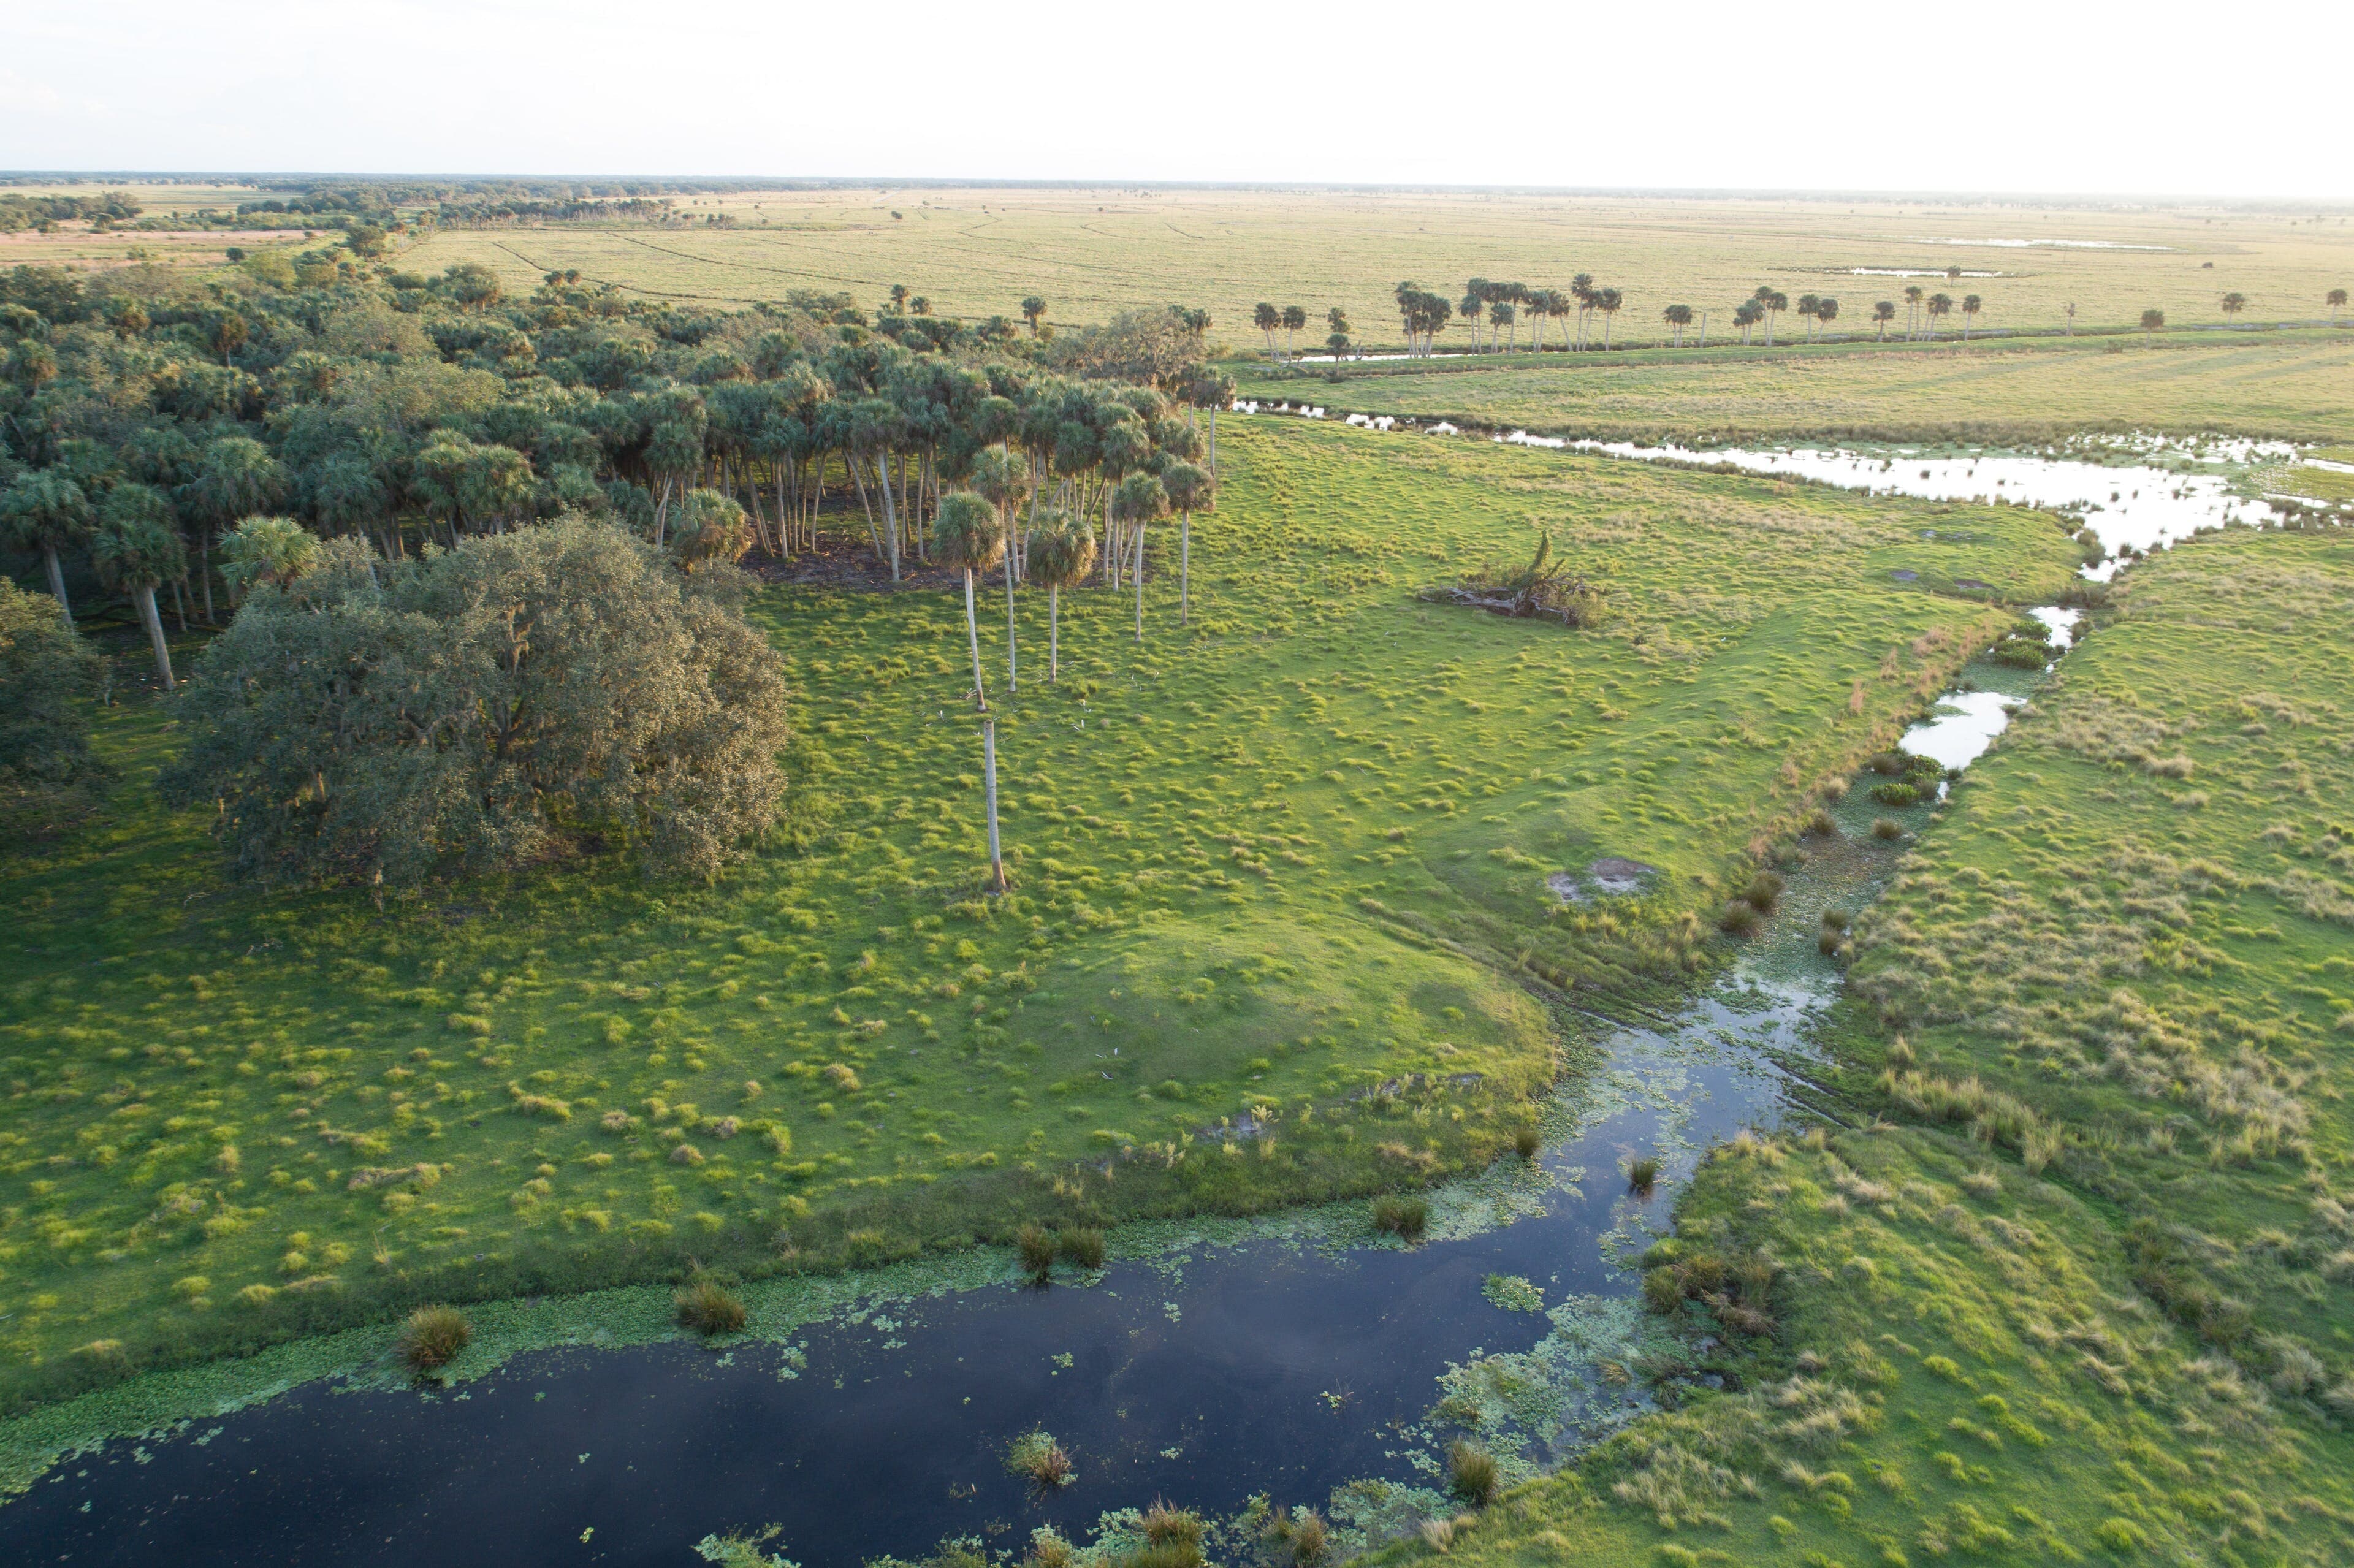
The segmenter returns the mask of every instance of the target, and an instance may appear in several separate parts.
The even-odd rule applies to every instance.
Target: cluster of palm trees
[[[1253,324],[1266,335],[1268,354],[1275,354],[1274,334],[1280,330],[1285,335],[1283,354],[1289,358],[1293,349],[1293,334],[1306,327],[1309,320],[1305,308],[1296,304],[1280,307],[1262,301],[1254,309]]]
[[[1517,347],[1518,325],[1524,319],[1531,324],[1533,349],[1544,350],[1544,323],[1575,319],[1574,329],[1562,328],[1564,347],[1578,351],[1591,346],[1588,325],[1595,315],[1603,317],[1603,347],[1608,347],[1611,321],[1626,302],[1624,293],[1616,288],[1597,287],[1590,274],[1578,274],[1564,290],[1534,287],[1515,281],[1496,281],[1476,277],[1469,280],[1460,302],[1453,307],[1473,329],[1474,351],[1505,352]],[[1401,312],[1407,309],[1406,294],[1415,285],[1400,285]],[[1483,319],[1489,330],[1484,344],[1479,334]]]

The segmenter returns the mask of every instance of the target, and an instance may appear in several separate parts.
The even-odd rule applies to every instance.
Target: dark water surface
[[[1774,1117],[1776,1078],[1757,1046],[1794,1041],[1808,1004],[1804,993],[1750,993],[1700,1001],[1672,1030],[1621,1030],[1541,1170],[1506,1177],[1525,1216],[1495,1229],[1407,1249],[1333,1250],[1271,1238],[1113,1265],[1096,1285],[983,1288],[885,1305],[808,1330],[797,1343],[544,1350],[449,1392],[345,1391],[319,1383],[163,1441],[115,1443],[62,1467],[0,1510],[0,1562],[141,1565],[684,1563],[706,1533],[779,1523],[775,1548],[808,1568],[844,1568],[885,1552],[915,1558],[953,1534],[1018,1549],[1042,1522],[1083,1540],[1102,1512],[1164,1498],[1216,1515],[1233,1514],[1255,1493],[1321,1507],[1335,1488],[1365,1477],[1428,1484],[1438,1376],[1479,1352],[1526,1351],[1549,1330],[1546,1317],[1494,1306],[1482,1290],[1490,1273],[1525,1277],[1553,1303],[1577,1295],[1628,1297],[1636,1281],[1607,1256],[1666,1222],[1674,1187],[1705,1143]],[[1003,1464],[1009,1442],[1043,1426],[1076,1457],[1077,1484],[1042,1502]],[[1636,1151],[1665,1154],[1668,1174],[1648,1203],[1625,1192],[1622,1160]],[[1606,1425],[1641,1395],[1595,1382],[1580,1415]]]

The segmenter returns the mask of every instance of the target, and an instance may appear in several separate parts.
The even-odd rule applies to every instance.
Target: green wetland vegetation
[[[1373,1555],[1506,1563],[2337,1562],[2353,1546],[2354,1257],[2341,1056],[2354,1024],[2354,736],[2347,717],[2354,548],[2333,530],[2208,533],[2087,586],[2069,523],[2045,514],[1227,413],[1180,314],[1046,340],[813,296],[739,316],[632,302],[557,273],[525,300],[478,270],[395,280],[350,246],[198,283],[132,268],[107,295],[25,271],[8,283],[5,666],[47,683],[9,714],[0,997],[0,1402],[11,1488],[56,1454],[330,1372],[472,1377],[531,1345],[780,1333],[873,1294],[1030,1277],[1083,1279],[1178,1227],[1318,1206],[1335,1234],[1413,1246],[1450,1223],[1429,1184],[1532,1161],[1555,1083],[1587,1071],[1596,1020],[1658,1016],[1786,930],[1811,865],[1901,856],[1876,903],[1822,913],[1819,950],[1848,970],[1784,1128],[1711,1150],[1639,1266],[1641,1303],[1561,1303],[1519,1274],[1487,1278],[1490,1305],[1649,1348],[1615,1371],[1658,1404],[1553,1474],[1533,1476],[1487,1412],[1511,1406],[1510,1356],[1459,1372],[1439,1466]],[[270,636],[309,636],[331,577],[366,615],[401,610],[421,671],[462,622],[450,582],[558,535],[662,613],[660,637],[774,673],[777,794],[711,809],[680,851],[695,766],[597,814],[440,817],[440,858],[252,847],[260,788],[219,807],[186,782]],[[1807,353],[1689,367],[1664,350],[1575,364],[1244,378],[1243,392],[1596,435],[2020,439],[2123,426],[2344,440],[2335,336]],[[1223,1523],[1156,1504],[1078,1543],[1035,1534],[1031,1562],[1329,1561],[1326,1518],[1263,1507]],[[1114,557],[1047,599],[1036,555],[1008,630],[1003,566],[982,547],[972,620],[942,516],[982,532],[1020,457],[1049,514]],[[1956,682],[2035,694],[1946,801],[1887,748]],[[2039,686],[2025,608],[2084,602],[2090,633]],[[1045,1492],[1082,1484],[1091,1462],[1037,1429],[1005,1461]],[[327,766],[271,784],[318,820],[346,783]],[[756,1532],[705,1540],[715,1562],[791,1549]],[[66,588],[102,662],[54,627],[50,588]],[[1645,1198],[1664,1171],[1638,1150],[1622,1175]]]

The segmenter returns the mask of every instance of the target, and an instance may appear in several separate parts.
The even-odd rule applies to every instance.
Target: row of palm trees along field
[[[1458,302],[1409,281],[1396,285],[1395,296],[1410,355],[1433,354],[1437,334],[1458,319],[1471,330],[1471,352],[1517,352],[1519,328],[1525,322],[1532,333],[1531,351],[1546,353],[1545,323],[1556,323],[1556,353],[1612,348],[1615,318],[1628,303],[1624,292],[1581,273],[1564,290],[1472,278]],[[1969,340],[1986,306],[1981,295],[1931,291],[1917,284],[1904,288],[1901,301],[1882,299],[1870,307],[1874,341],[1886,342],[1903,311],[1902,341],[1935,341],[1957,312],[1961,317],[1960,339]],[[1731,320],[1747,346],[1762,323],[1765,346],[1775,346],[1780,315],[1793,310],[1806,324],[1806,342],[1827,340],[1842,310],[1839,298],[1807,292],[1794,302],[1785,291],[1763,285],[1732,310]],[[1308,328],[1310,314],[1303,306],[1260,302],[1254,311],[1253,325],[1265,335],[1268,355],[1294,358],[1297,334]],[[1706,346],[1708,314],[1679,302],[1659,312],[1670,347],[1683,348],[1687,331],[1697,328],[1697,345]],[[1337,307],[1327,311],[1325,349],[1334,360],[1364,353],[1352,338],[1346,313]],[[2246,294],[2232,291],[2219,297],[2225,321],[2234,321],[2251,303]],[[2349,299],[2347,288],[2333,288],[2323,298],[2332,327]],[[2146,333],[2165,327],[2165,313],[2153,309],[2142,311],[2137,326]],[[2075,331],[2075,305],[2067,304],[2065,333]],[[1963,270],[1956,266],[1946,270],[1949,282],[1958,282]],[[1600,341],[1595,341],[1594,322],[1599,317]]]

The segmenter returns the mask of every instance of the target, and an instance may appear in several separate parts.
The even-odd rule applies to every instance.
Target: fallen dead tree
[[[1466,576],[1459,583],[1431,585],[1418,595],[1424,601],[1468,606],[1511,618],[1551,620],[1574,630],[1596,625],[1606,614],[1606,597],[1602,587],[1569,574],[1565,566],[1553,558],[1549,532],[1542,535],[1532,562],[1517,570],[1484,565]]]

